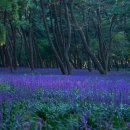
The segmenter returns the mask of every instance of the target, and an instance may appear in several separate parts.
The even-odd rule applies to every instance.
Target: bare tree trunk
[[[63,62],[62,61],[58,54],[56,49],[51,38],[51,37],[48,25],[46,20],[45,13],[44,9],[45,9],[44,3],[43,0],[40,0],[40,3],[42,11],[42,16],[44,25],[46,30],[47,36],[49,43],[52,48],[56,58],[59,64],[61,70],[63,74],[67,74],[66,73]]]
[[[10,20],[9,19],[11,30],[12,35],[13,49],[13,53],[12,64],[14,69],[16,70],[17,66],[17,56],[16,43],[16,29],[12,24]]]
[[[60,25],[59,24],[58,18],[59,18],[58,14],[55,3],[51,3],[53,4],[49,7],[53,7],[50,9],[53,9],[53,17],[55,21],[55,25],[51,24],[52,32],[53,39],[52,41],[51,34],[49,28],[49,26],[46,20],[45,13],[45,6],[43,0],[40,0],[40,3],[42,11],[42,15],[43,21],[47,35],[48,40],[56,58],[59,64],[59,66],[63,74],[69,74],[71,73],[71,69],[70,65],[69,56],[68,54],[70,46],[71,38],[71,30],[70,19],[69,19],[67,3],[64,1],[63,0],[64,4],[65,16],[67,21],[68,31],[68,37],[69,38],[65,39],[62,28],[62,17],[60,14],[60,20],[61,18]],[[52,19],[52,16],[51,17]]]
[[[72,1],[72,3],[70,3],[70,7],[71,13],[72,18],[80,34],[85,48],[86,50],[86,52],[90,57],[98,69],[101,74],[106,74],[105,70],[104,69],[98,60],[92,52],[89,46],[88,45],[85,35],[82,29],[79,25],[74,15],[73,8],[73,0]]]
[[[68,54],[69,52],[71,41],[71,32],[72,30],[70,21],[69,12],[69,11],[66,0],[63,0],[65,11],[65,16],[67,21],[68,33],[68,38],[65,44],[64,53],[65,57],[66,61],[65,59],[66,63],[68,72],[68,74],[71,74],[71,67]]]
[[[34,54],[33,49],[33,45],[32,36],[33,38],[32,34],[33,36],[32,31],[32,12],[30,8],[29,21],[30,25],[29,30],[29,35],[28,39],[29,45],[29,50],[30,54],[29,52],[30,58],[29,58],[31,70],[35,69],[34,68],[34,57],[33,52]]]

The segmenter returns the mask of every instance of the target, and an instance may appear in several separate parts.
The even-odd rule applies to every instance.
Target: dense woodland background
[[[90,71],[97,69],[102,74],[106,74],[109,70],[129,69],[130,65],[130,0],[0,0],[0,67],[9,67],[13,71],[19,67],[28,67],[32,69],[39,68],[60,68],[63,74],[71,74],[72,68],[86,68]]]

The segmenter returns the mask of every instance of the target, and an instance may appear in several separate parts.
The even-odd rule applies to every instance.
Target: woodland
[[[130,130],[130,0],[0,0],[0,130]]]
[[[109,71],[114,69],[118,70],[120,69],[129,68],[130,54],[130,7],[130,0],[68,0],[23,0],[1,0],[0,3],[0,58],[0,67],[10,67],[11,71],[15,70],[19,67],[25,67],[33,69],[38,68],[59,68],[63,74],[71,74],[71,68],[79,69],[86,68],[90,71],[94,69],[98,70],[101,74],[105,74]]]

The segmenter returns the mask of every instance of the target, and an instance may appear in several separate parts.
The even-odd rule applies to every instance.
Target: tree
[[[69,15],[68,8],[67,4],[65,0],[61,1],[55,1],[50,3],[49,8],[50,17],[48,18],[50,21],[50,27],[46,19],[45,5],[46,3],[41,0],[40,2],[42,11],[43,21],[45,28],[47,34],[48,40],[57,60],[61,70],[63,74],[70,74],[71,72],[71,68],[69,60],[69,56],[68,56],[71,40],[71,28],[70,19]],[[63,25],[63,20],[66,20],[66,25],[68,29],[67,32],[68,32],[68,36],[64,36],[66,35],[66,32],[63,31],[64,26]],[[58,12],[57,9],[57,8],[59,8]],[[52,36],[53,38],[53,39],[51,38]],[[63,15],[62,13],[63,11]],[[51,29],[51,33],[50,31]],[[61,6],[62,5],[64,6]]]

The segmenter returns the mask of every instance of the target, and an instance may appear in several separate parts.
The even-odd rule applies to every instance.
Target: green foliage
[[[117,32],[119,33],[114,33],[113,38],[113,44],[114,42],[113,47],[113,53],[115,53],[118,58],[122,57],[123,59],[124,56],[128,56],[129,52],[129,50],[130,46],[125,33],[123,32]]]
[[[0,10],[5,11],[6,9],[6,13],[7,11],[9,15],[9,19],[13,21],[11,22],[17,22],[19,19],[19,7],[18,0],[1,0],[0,3],[1,10],[0,8]]]
[[[98,41],[97,39],[91,39],[91,44],[90,44],[92,49],[94,50],[92,51],[96,51],[97,50],[99,46]]]
[[[11,18],[13,22],[17,22],[19,19],[19,11],[18,13],[19,9],[19,6],[17,1],[13,1],[11,11]]]
[[[27,105],[25,102],[14,102],[16,101],[13,102],[10,104],[6,102],[3,102],[2,107],[2,119],[5,125],[6,126],[2,126],[6,129],[9,130],[15,130],[20,128],[18,127],[22,125],[21,124],[25,117],[26,117]],[[2,129],[1,126],[1,122],[0,125],[0,129]],[[18,120],[18,114],[20,118]]]
[[[61,91],[53,91],[48,93],[48,97],[47,99],[43,98],[44,94],[47,94],[45,90],[41,89],[38,90],[27,99],[29,100],[23,99],[17,101],[17,99],[8,103],[5,101],[2,105],[2,119],[5,125],[4,127],[9,130],[13,130],[27,128],[31,128],[31,130],[35,130],[36,129],[39,122],[42,129],[57,130],[62,130],[79,129],[84,129],[84,125],[88,128],[99,130],[108,128],[112,130],[116,129],[120,129],[124,130],[128,128],[128,122],[130,122],[130,107],[126,105],[121,104],[120,106],[115,106],[113,103],[110,105],[103,103],[99,103],[95,102],[90,99],[87,98],[83,100],[80,100],[80,91],[77,87],[74,92],[70,92],[66,95]],[[74,105],[70,99],[71,98],[73,93],[76,97],[76,104],[75,103]],[[28,90],[23,90],[26,96],[26,92],[31,91],[27,89]],[[110,127],[106,127],[108,122]],[[0,123],[0,130],[1,128],[1,121]],[[86,117],[84,113],[84,111],[86,113]],[[3,89],[4,84],[1,88]],[[79,105],[77,105],[78,102]]]
[[[43,122],[47,122],[47,125],[43,126],[43,129],[47,129],[46,128],[54,130],[56,129],[61,130],[68,130],[74,126],[76,127],[76,124],[77,126],[79,116],[75,111],[69,104],[63,103],[53,104],[51,105],[47,103],[48,104],[42,104],[37,106],[40,107],[36,109],[38,109],[36,112],[36,113],[38,116],[39,117],[45,121]]]
[[[10,86],[5,85],[1,84],[0,85],[0,91],[7,91],[11,89]]]
[[[129,46],[125,45],[130,42],[129,28],[130,22],[129,16],[130,8],[130,0],[111,0],[107,1],[87,0],[74,0],[74,15],[80,27],[83,29],[85,34],[88,29],[88,39],[90,42],[89,46],[93,53],[96,57],[98,55],[100,50],[99,47],[98,30],[97,26],[99,21],[101,29],[101,39],[104,44],[106,51],[104,50],[107,54],[107,48],[109,48],[109,44],[111,40],[110,31],[110,25],[113,19],[112,34],[112,39],[113,53],[117,55],[125,55],[129,54]],[[20,56],[20,60],[18,57],[18,61],[21,66],[25,65],[27,68],[29,61],[29,52],[27,46],[23,43],[25,43],[25,39],[22,35],[23,32],[26,34],[27,43],[29,38],[29,28],[31,25],[32,33],[32,41],[36,42],[36,47],[34,44],[33,47],[34,51],[33,51],[35,66],[38,67],[42,66],[42,62],[46,67],[53,67],[51,66],[57,67],[57,60],[56,60],[52,49],[48,42],[47,36],[44,23],[42,19],[42,13],[39,0],[34,1],[32,0],[0,0],[0,10],[1,14],[0,17],[2,22],[6,20],[6,30],[2,23],[0,25],[0,45],[2,46],[6,41],[6,31],[9,36],[9,40],[13,43],[12,40],[12,36],[10,28],[10,23],[11,23],[16,32],[16,39],[17,57]],[[68,37],[67,31],[68,31],[66,18],[65,14],[64,5],[57,4],[56,6],[57,14],[52,6],[53,0],[45,2],[45,15],[49,30],[52,41],[57,51],[59,51],[58,54],[62,56],[60,53],[64,50],[60,40],[61,40],[58,33],[59,31],[57,28],[61,29],[62,37],[62,41],[67,42]],[[72,60],[69,60],[75,62],[77,57],[79,63],[79,58],[83,64],[88,60],[86,50],[83,45],[81,37],[78,32],[71,18],[70,10],[68,11],[70,18],[70,23],[75,29],[72,28],[72,33],[70,51],[69,58],[72,58]],[[99,15],[100,13],[100,20],[98,19],[97,14],[97,9],[100,8]],[[13,54],[9,45],[8,48],[10,53],[9,55]],[[54,35],[53,30],[55,30],[55,34],[57,38],[57,40],[54,39]],[[60,12],[63,11],[62,18]],[[74,62],[76,63],[78,68],[79,67],[78,63]],[[22,50],[21,47],[22,43],[23,45]],[[60,48],[61,52],[57,49]],[[57,15],[57,19],[57,21],[55,17]],[[40,53],[37,53],[38,49]],[[11,55],[10,57],[11,61],[12,59]],[[68,8],[69,10],[69,5]]]
[[[53,59],[53,52],[49,44],[47,39],[45,38],[43,39],[39,39],[38,42],[38,47],[42,55],[42,57],[46,58],[48,59],[46,60],[51,60],[52,57]],[[47,58],[47,57],[48,57],[49,58]]]
[[[119,32],[115,34],[113,38],[115,42],[116,41],[117,43],[121,43],[126,42],[126,36],[124,32]]]
[[[0,10],[5,10],[10,11],[11,9],[12,0],[0,0]]]

